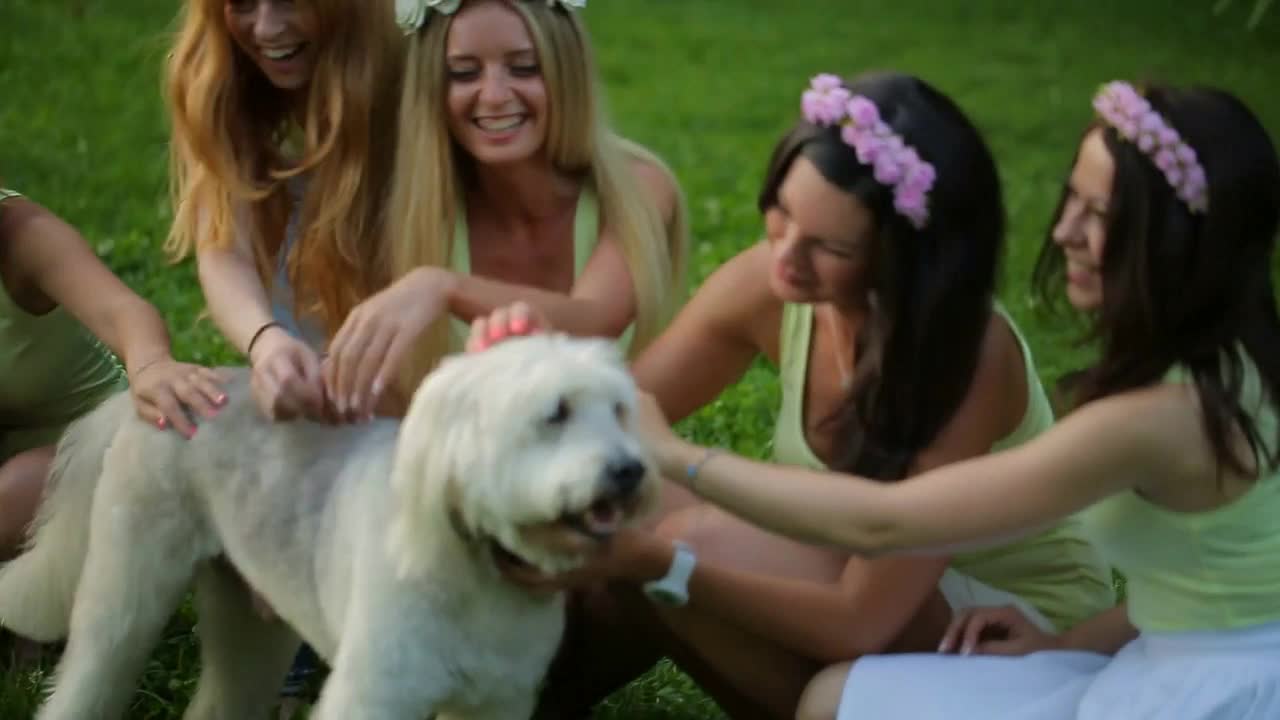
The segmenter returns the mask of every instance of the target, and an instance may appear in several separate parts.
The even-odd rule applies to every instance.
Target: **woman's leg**
[[[733,717],[792,718],[806,684],[824,665],[707,614],[688,608],[655,608],[634,588],[611,588],[597,591],[573,607],[565,645],[550,674],[541,717],[584,718],[592,705],[646,670],[664,654],[672,658]],[[767,533],[709,505],[688,505],[669,515],[656,527],[659,534],[690,543],[700,558],[728,566],[779,576],[837,583],[850,559],[843,553],[807,545]],[[933,650],[950,618],[950,610],[940,593],[934,592],[888,651]]]
[[[752,706],[760,708],[757,717],[793,718],[805,687],[824,664],[711,615],[691,608],[659,608],[659,618],[687,651],[700,657],[700,664],[685,669],[724,706]],[[673,515],[659,527],[659,533],[692,544],[699,558],[725,566],[771,575],[833,584],[838,582],[851,560],[845,553],[808,545],[766,532],[712,506],[702,506]],[[940,593],[934,590],[900,635],[884,651],[934,650],[950,618],[950,610]]]
[[[796,720],[835,720],[846,682],[853,665],[851,661],[830,666],[817,673],[804,690],[795,715]]]
[[[47,445],[18,453],[0,466],[0,561],[11,559],[19,552],[26,538],[27,529],[35,516],[41,500],[49,468],[54,456],[55,446]]]

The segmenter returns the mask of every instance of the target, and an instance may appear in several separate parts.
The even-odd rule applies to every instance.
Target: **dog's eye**
[[[547,418],[548,424],[557,425],[563,424],[568,421],[571,412],[569,402],[562,397],[558,402],[554,412]]]
[[[614,408],[615,416],[620,421],[625,421],[627,417],[627,409],[624,403],[620,402],[616,402]]]

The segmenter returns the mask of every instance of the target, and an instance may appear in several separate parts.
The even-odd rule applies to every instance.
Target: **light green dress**
[[[1102,553],[1125,574],[1128,612],[1132,624],[1143,632],[1226,631],[1280,623],[1280,469],[1273,469],[1260,477],[1247,492],[1229,503],[1207,512],[1179,512],[1155,505],[1133,490],[1117,493],[1093,505],[1081,515]],[[1241,348],[1245,361],[1245,375],[1241,393],[1241,407],[1251,416],[1264,448],[1273,449],[1277,435],[1277,408],[1268,400],[1256,365]],[[1167,372],[1163,382],[1192,384],[1189,373],[1180,365]]]
[[[54,443],[67,424],[95,406],[109,394],[126,387],[125,376],[113,353],[60,306],[43,315],[32,315],[16,305],[0,281],[0,464],[24,450]],[[0,189],[0,213],[4,212],[5,201],[19,195],[13,191]]]
[[[951,567],[992,587],[1019,596],[1038,610],[1060,630],[1115,604],[1109,571],[1096,551],[1085,538],[1078,518],[1071,518],[1039,534],[1003,546],[952,556]],[[782,399],[774,435],[774,460],[780,463],[825,470],[825,466],[808,445],[803,430],[805,387],[812,333],[813,305],[788,304],[784,307],[780,348]],[[1030,399],[1019,427],[993,445],[993,452],[1023,443],[1053,425],[1052,408],[1036,373],[1030,350],[1011,318],[997,307],[1018,338],[1024,359]]]
[[[600,232],[598,199],[594,189],[589,185],[584,185],[576,205],[573,228],[574,248],[574,278],[581,275],[598,244]],[[451,271],[465,275],[471,275],[469,244],[469,235],[464,209],[459,215],[455,228],[450,256]],[[451,353],[462,350],[469,335],[469,323],[451,316]],[[625,353],[633,334],[633,324],[623,334],[618,340],[618,346]]]

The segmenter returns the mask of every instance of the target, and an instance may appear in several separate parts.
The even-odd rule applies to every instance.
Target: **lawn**
[[[893,68],[917,73],[957,99],[986,133],[1001,167],[1011,227],[1001,296],[1028,335],[1046,381],[1085,359],[1062,324],[1034,311],[1025,285],[1080,130],[1089,117],[1088,97],[1099,83],[1117,77],[1217,84],[1241,95],[1280,139],[1280,13],[1272,12],[1251,32],[1245,26],[1252,3],[1232,3],[1221,17],[1212,14],[1213,0],[1155,0],[1044,2],[1021,0],[899,0],[889,3],[860,0],[649,0],[593,0],[585,14],[597,47],[612,116],[623,132],[655,149],[673,165],[688,197],[694,235],[693,282],[700,282],[717,264],[760,237],[754,198],[772,143],[796,115],[800,90],[815,72]],[[166,190],[166,128],[159,96],[159,71],[176,2],[169,0],[0,0],[0,177],[74,223],[121,277],[160,308],[170,323],[177,355],[200,362],[238,362],[201,314],[202,299],[190,265],[166,266],[159,251],[170,215]],[[763,456],[778,392],[772,369],[760,364],[733,390],[681,426],[692,436]],[[148,673],[130,718],[175,718],[192,689],[196,652],[185,615],[176,619]],[[670,666],[662,666],[608,702],[602,717],[698,719],[718,716],[714,707]],[[39,676],[29,673],[0,681],[0,720],[31,716]]]

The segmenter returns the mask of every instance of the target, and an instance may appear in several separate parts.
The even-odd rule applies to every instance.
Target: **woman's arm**
[[[632,371],[639,387],[655,396],[666,414],[674,423],[697,411],[742,377],[755,358],[763,353],[776,360],[783,305],[774,297],[768,285],[770,258],[768,244],[761,242],[743,251],[720,266],[706,279],[664,332],[649,345],[633,364]]]
[[[919,611],[936,587],[950,559],[940,554],[932,557],[855,559],[848,564],[838,584],[825,584],[788,580],[720,568],[709,562],[697,566],[691,579],[690,601],[729,621],[816,660],[834,662],[885,650]],[[911,470],[913,475],[987,453],[991,446],[1018,426],[1027,403],[1027,384],[1020,349],[1002,321],[991,322],[984,336],[974,376],[963,401],[932,443],[919,454]]]
[[[158,360],[170,358],[168,331],[155,308],[133,292],[111,272],[93,252],[78,231],[49,211],[29,200],[16,198],[7,202],[6,255],[20,271],[24,284],[33,287],[54,303],[64,307],[119,356],[131,373]]]
[[[246,210],[237,211],[236,236],[228,247],[204,247],[197,251],[198,274],[211,316],[230,344],[245,355],[253,369],[252,387],[256,402],[266,416],[275,419],[287,419],[302,415],[314,418],[328,418],[319,356],[306,343],[277,326],[269,326],[273,321],[271,302],[257,270],[251,241],[246,230]]]
[[[614,229],[607,225],[602,228],[596,248],[568,295],[531,287],[500,282],[477,276],[449,273],[447,306],[450,313],[468,322],[516,302],[528,303],[557,330],[579,336],[616,337],[622,334],[635,317],[636,301],[631,272]],[[675,179],[659,166],[637,159],[631,164],[640,185],[648,192],[667,228],[671,227],[677,207],[678,193]],[[670,238],[655,238],[670,245]]]
[[[901,483],[881,484],[850,476],[768,465],[694,446],[674,437],[653,400],[647,400],[639,422],[665,474],[687,485],[697,493],[760,526],[806,541],[843,547],[859,553],[872,554],[917,549],[940,551],[975,543],[988,544],[1051,523],[1145,479],[1164,478],[1173,483],[1187,478],[1188,452],[1206,452],[1193,399],[1171,386],[1146,389],[1097,401],[1078,410],[1035,439],[1017,448],[941,467]]]
[[[197,263],[198,275],[212,319],[229,343],[243,354],[247,354],[249,342],[258,330],[273,319],[270,300],[258,272],[249,238],[246,233],[238,231],[232,244],[225,247],[205,247],[197,250]]]
[[[837,582],[825,583],[773,576],[761,573],[734,569],[717,563],[699,560],[689,580],[689,607],[708,614],[810,659],[832,663],[870,653],[883,652],[900,634],[935,589],[947,563],[947,558],[881,558],[849,563]],[[655,543],[645,559],[624,573],[639,584],[662,577],[671,563],[672,549],[664,544]]]
[[[48,210],[31,201],[19,198],[7,201],[4,254],[26,286],[32,287],[54,304],[61,305],[123,360],[133,388],[140,415],[162,426],[171,422],[182,434],[191,435],[195,430],[180,407],[185,405],[202,414],[211,416],[224,398],[216,375],[202,367],[173,362],[168,331],[158,311],[116,277],[90,248],[79,232]]]
[[[674,420],[682,419],[707,403],[743,374],[757,354],[776,355],[782,308],[767,286],[768,247],[762,242],[733,257],[710,275],[663,333],[650,344],[631,367],[639,386],[657,397],[665,413]],[[467,349],[475,352],[505,338],[559,328],[542,313],[520,301],[474,321]]]

